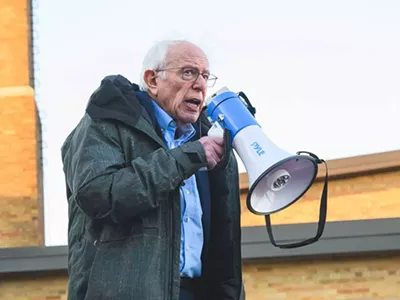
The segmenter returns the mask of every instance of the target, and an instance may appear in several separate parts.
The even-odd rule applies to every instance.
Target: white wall
[[[213,91],[225,85],[234,91],[244,91],[258,110],[257,118],[266,132],[275,143],[290,152],[309,150],[326,159],[339,158],[400,149],[400,142],[397,131],[400,127],[400,1],[291,1],[249,0],[245,1],[207,0],[192,2],[178,0],[166,1],[160,0],[139,2],[127,0],[103,1],[88,0],[78,1],[43,0],[34,2],[35,57],[36,96],[43,124],[44,152],[45,237],[47,245],[62,245],[67,243],[67,202],[60,158],[60,147],[66,136],[82,116],[87,99],[105,74],[120,73],[137,83],[143,56],[154,41],[166,38],[187,38],[199,44],[209,54],[212,70],[220,79]]]

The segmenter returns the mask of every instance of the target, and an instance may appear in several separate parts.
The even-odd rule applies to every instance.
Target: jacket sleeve
[[[160,148],[145,156],[136,158],[127,164],[119,139],[119,131],[115,124],[105,121],[93,121],[86,115],[73,134],[67,140],[62,149],[62,156],[67,185],[72,192],[72,196],[76,201],[77,205],[91,218],[101,219],[109,217],[115,223],[123,222],[127,218],[139,215],[147,211],[158,207],[161,201],[168,199],[168,194],[182,184],[183,180],[191,176],[200,168],[207,165],[205,152],[199,141],[191,142],[171,150]]]

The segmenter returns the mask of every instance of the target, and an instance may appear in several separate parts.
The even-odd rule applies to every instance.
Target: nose
[[[200,74],[194,83],[193,86],[194,89],[203,91],[207,89],[207,82],[205,78],[201,75]]]

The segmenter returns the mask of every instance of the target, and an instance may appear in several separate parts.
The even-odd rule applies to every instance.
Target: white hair
[[[165,67],[168,51],[171,46],[175,44],[182,43],[192,43],[188,41],[184,40],[165,40],[158,42],[150,48],[145,57],[142,64],[142,68],[140,76],[140,81],[139,86],[140,90],[148,92],[148,87],[144,79],[144,75],[147,70],[156,70]],[[161,71],[160,76],[161,78],[165,78],[165,73]]]

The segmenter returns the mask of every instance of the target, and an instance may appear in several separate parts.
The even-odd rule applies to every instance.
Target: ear
[[[156,95],[157,95],[158,86],[157,83],[157,77],[158,77],[155,71],[153,70],[146,70],[144,73],[144,80],[148,87],[148,90],[151,94]]]

